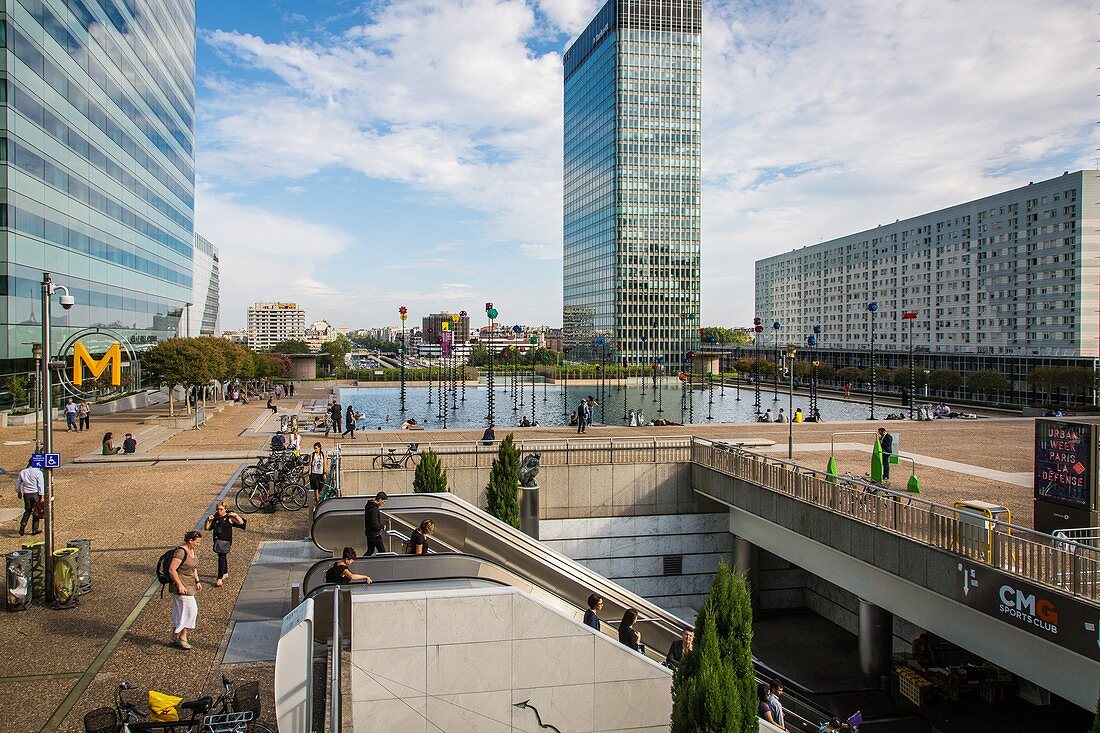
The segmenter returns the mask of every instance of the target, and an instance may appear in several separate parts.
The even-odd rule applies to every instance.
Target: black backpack
[[[161,585],[161,597],[163,597],[166,586],[170,585],[173,581],[169,572],[169,568],[172,561],[175,557],[175,553],[180,550],[184,550],[184,560],[186,557],[186,550],[181,546],[176,546],[164,552],[158,559],[156,566],[156,573],[157,579]]]

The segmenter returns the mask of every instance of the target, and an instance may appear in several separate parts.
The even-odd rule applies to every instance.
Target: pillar
[[[858,632],[860,663],[864,675],[879,680],[889,675],[891,661],[893,632],[893,615],[889,611],[859,598],[859,627]]]
[[[537,484],[530,487],[520,486],[520,511],[521,531],[534,539],[539,540],[539,488]]]
[[[752,607],[754,614],[759,610],[759,548],[746,539],[735,536],[733,556],[735,571],[743,575],[747,580],[750,587]]]

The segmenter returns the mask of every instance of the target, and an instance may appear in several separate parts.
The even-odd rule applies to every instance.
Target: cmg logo
[[[1039,598],[1034,594],[1026,593],[1006,584],[1001,586],[999,590],[999,596],[1002,612],[1050,631],[1057,634],[1058,615],[1052,602],[1044,598]]]

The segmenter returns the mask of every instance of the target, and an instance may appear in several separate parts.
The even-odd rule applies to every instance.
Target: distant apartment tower
[[[194,274],[191,299],[185,318],[185,330],[181,328],[181,335],[200,336],[213,336],[217,332],[220,305],[219,260],[218,248],[196,232],[194,239]]]
[[[464,345],[468,344],[470,337],[470,330],[469,317],[460,315],[456,322],[451,313],[434,313],[422,318],[422,328],[423,340],[420,353],[428,356],[427,350],[434,356],[440,355],[439,340],[443,331],[443,323],[446,322],[448,331],[452,334],[453,344],[465,351]]]
[[[678,364],[683,354],[698,344],[700,300],[701,0],[609,0],[564,55],[564,270],[563,342],[570,360],[596,361],[598,337],[613,350],[615,362],[624,357],[633,365],[662,358],[669,364]]]
[[[299,308],[297,303],[287,302],[272,302],[268,303],[257,303],[247,310],[247,323],[249,346],[256,351],[267,349],[286,340],[304,340],[306,328],[305,311]]]
[[[814,325],[822,325],[818,346],[833,350],[870,350],[872,321],[867,305],[875,301],[875,350],[909,351],[908,326],[901,314],[913,310],[913,348],[919,352],[1026,357],[1097,357],[1100,296],[1100,171],[1079,171],[764,259],[756,262],[756,313],[769,326],[775,321],[781,322],[780,343],[804,344]]]

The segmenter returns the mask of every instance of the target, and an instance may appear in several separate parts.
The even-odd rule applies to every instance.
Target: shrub
[[[442,466],[438,456],[433,450],[429,449],[421,455],[421,462],[417,465],[413,481],[414,493],[430,493],[443,492],[448,491],[446,471]]]
[[[520,525],[519,498],[518,499],[520,458],[518,449],[514,446],[514,434],[509,433],[499,446],[497,458],[493,460],[487,490],[487,511],[493,516],[518,529]]]

